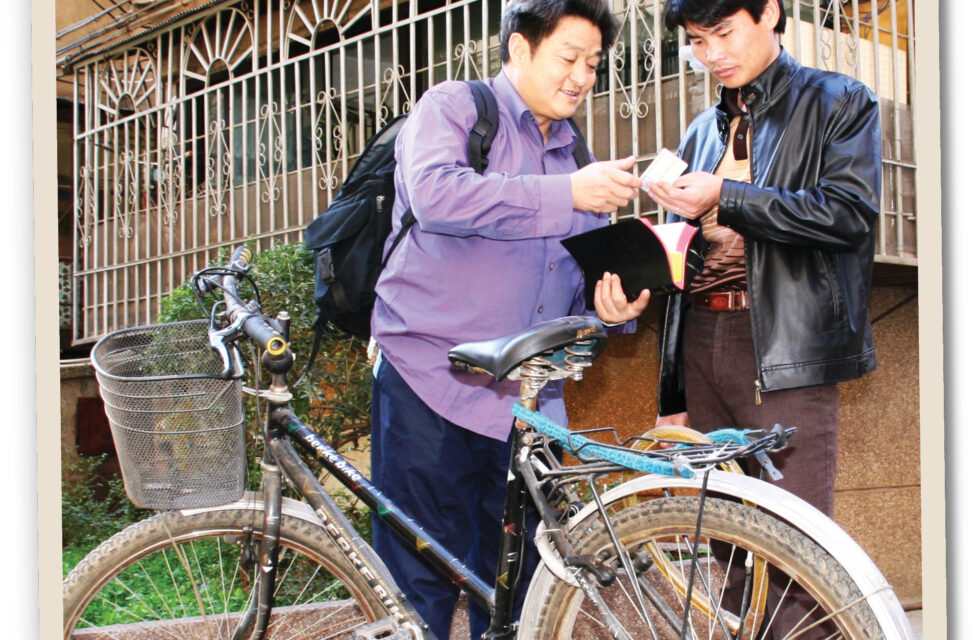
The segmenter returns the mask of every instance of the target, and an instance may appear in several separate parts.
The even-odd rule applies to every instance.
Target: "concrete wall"
[[[859,380],[840,385],[842,397],[839,440],[840,453],[836,485],[836,520],[870,555],[894,587],[904,606],[919,606],[921,598],[920,500],[918,348],[916,284],[873,287],[871,309],[879,369]],[[592,428],[612,425],[627,435],[639,434],[652,427],[656,416],[656,386],[658,378],[657,332],[655,312],[643,315],[637,334],[612,336],[605,353],[580,383],[568,383],[566,393],[572,428]]]
[[[61,435],[62,473],[67,468],[74,468],[80,457],[78,450],[78,410],[80,398],[95,398],[99,396],[98,388],[91,365],[87,361],[63,361],[60,368],[60,399],[62,426]]]

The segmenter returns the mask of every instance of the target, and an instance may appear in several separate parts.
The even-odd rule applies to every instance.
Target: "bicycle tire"
[[[713,594],[716,603],[743,602],[743,592],[725,591],[729,575],[714,549],[726,542],[767,562],[765,590],[783,579],[809,595],[822,609],[794,628],[800,631],[828,611],[834,614],[823,624],[833,626],[832,631],[810,630],[797,637],[840,637],[852,640],[881,640],[885,637],[876,618],[846,570],[811,539],[783,521],[738,502],[707,497],[704,504],[697,558],[699,567],[694,588]],[[588,578],[627,634],[621,637],[649,638],[648,626],[654,627],[654,638],[678,638],[682,625],[686,588],[675,588],[653,563],[640,577],[662,595],[663,607],[674,615],[672,627],[647,597],[643,598],[651,625],[640,613],[631,583],[624,576],[604,525],[596,518],[588,518],[570,533],[578,555],[593,554],[615,572],[615,582],[604,589]],[[583,590],[559,579],[541,565],[534,576],[523,611],[519,640],[613,637],[598,611],[584,595]],[[668,548],[688,578],[700,502],[699,497],[665,497],[639,502],[611,516],[612,527],[632,557],[637,550],[653,543]],[[731,615],[739,626],[739,609],[727,604],[703,611],[691,606],[687,638],[737,638],[739,629],[729,625]],[[749,629],[745,624],[742,639],[779,640],[793,636],[790,630],[798,620],[778,618],[788,609],[780,604],[779,595],[768,593],[768,610],[783,630],[764,632],[760,615]],[[723,615],[726,631],[717,622]]]
[[[705,434],[689,427],[678,425],[666,425],[648,430],[641,436],[645,439],[635,441],[632,447],[641,450],[660,449],[664,446],[658,441],[665,440],[670,441],[675,440],[699,443],[712,443],[711,439]],[[656,566],[670,582],[677,586],[681,598],[685,595],[685,588],[679,568],[669,563],[666,553],[656,546],[646,547],[653,555]],[[698,495],[698,490],[681,490],[677,492],[656,492],[652,495],[637,494],[623,498],[622,505],[626,507],[635,504],[641,499],[656,498],[665,495]],[[750,615],[764,608],[766,594],[760,590],[755,590],[749,606]],[[708,596],[700,591],[694,590],[691,603],[702,611],[707,611],[710,605]],[[733,473],[743,475],[743,470],[734,459],[720,464],[718,468]],[[755,562],[752,577],[756,580],[766,580],[764,562]],[[627,481],[640,475],[636,472],[623,472],[622,481]],[[745,501],[751,507],[757,506]]]
[[[264,514],[260,500],[244,500],[226,508],[161,513],[132,525],[107,540],[85,557],[66,578],[63,586],[64,638],[111,638],[164,637],[176,640],[186,638],[230,638],[258,570],[257,554]],[[312,510],[306,504],[284,499],[281,522],[279,566],[273,612],[265,640],[349,637],[352,629],[385,615],[377,597],[327,536],[320,524],[294,514]],[[253,563],[240,553],[244,548],[254,552]],[[210,628],[209,636],[202,621]]]

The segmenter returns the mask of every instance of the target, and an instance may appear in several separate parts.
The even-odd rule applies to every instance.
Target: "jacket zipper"
[[[753,146],[754,140],[754,126],[755,122],[751,107],[745,103],[748,120],[748,136],[749,140],[748,151],[748,160],[752,185],[755,179]],[[751,270],[751,253],[748,247],[748,241],[744,241],[745,275],[749,300],[753,300],[752,283],[750,276]],[[759,375],[759,359],[757,353],[756,338],[753,319],[750,320],[750,328],[754,353],[755,367]],[[759,377],[754,380],[755,396],[755,406],[762,405],[761,391],[762,387]],[[753,303],[748,310],[748,314],[752,315]]]

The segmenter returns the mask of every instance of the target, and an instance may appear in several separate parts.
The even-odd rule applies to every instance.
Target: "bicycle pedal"
[[[391,616],[362,626],[354,630],[351,639],[354,640],[413,640],[416,636],[410,629],[402,628],[395,617]]]

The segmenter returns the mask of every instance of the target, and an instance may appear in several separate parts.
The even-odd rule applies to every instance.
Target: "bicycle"
[[[714,432],[705,438],[671,430],[622,441],[606,429],[614,444],[594,440],[595,430],[574,432],[553,423],[536,410],[536,395],[551,379],[579,379],[603,349],[607,336],[597,318],[569,317],[542,323],[516,334],[457,346],[447,356],[461,370],[521,380],[521,398],[514,404],[515,430],[496,585],[488,585],[404,514],[293,412],[287,378],[293,363],[288,314],[264,315],[257,299],[246,302],[239,297],[239,282],[248,279],[250,251],[239,247],[226,267],[204,269],[192,278],[195,292],[217,296],[210,319],[122,330],[101,339],[92,356],[116,441],[127,491],[136,504],[168,510],[134,524],[101,544],[70,573],[64,583],[64,638],[293,638],[416,639],[432,637],[381,563],[322,486],[310,467],[320,465],[491,615],[487,638],[763,638],[764,626],[784,614],[774,586],[786,584],[810,594],[816,605],[791,623],[790,638],[817,624],[833,626],[832,638],[912,638],[910,626],[890,586],[858,545],[821,512],[769,483],[736,473],[736,458],[754,455],[774,474],[765,452],[783,446],[793,429]],[[262,493],[244,491],[241,345],[250,340],[262,347],[262,367],[271,384],[255,391],[264,406]],[[533,536],[542,560],[532,578],[520,622],[513,620],[515,590],[523,560],[524,517],[531,502],[541,520]],[[602,492],[596,480],[611,475],[622,482]],[[303,500],[282,497],[282,478]],[[739,591],[728,587],[736,570],[743,575]],[[555,444],[572,456],[566,465]]]

